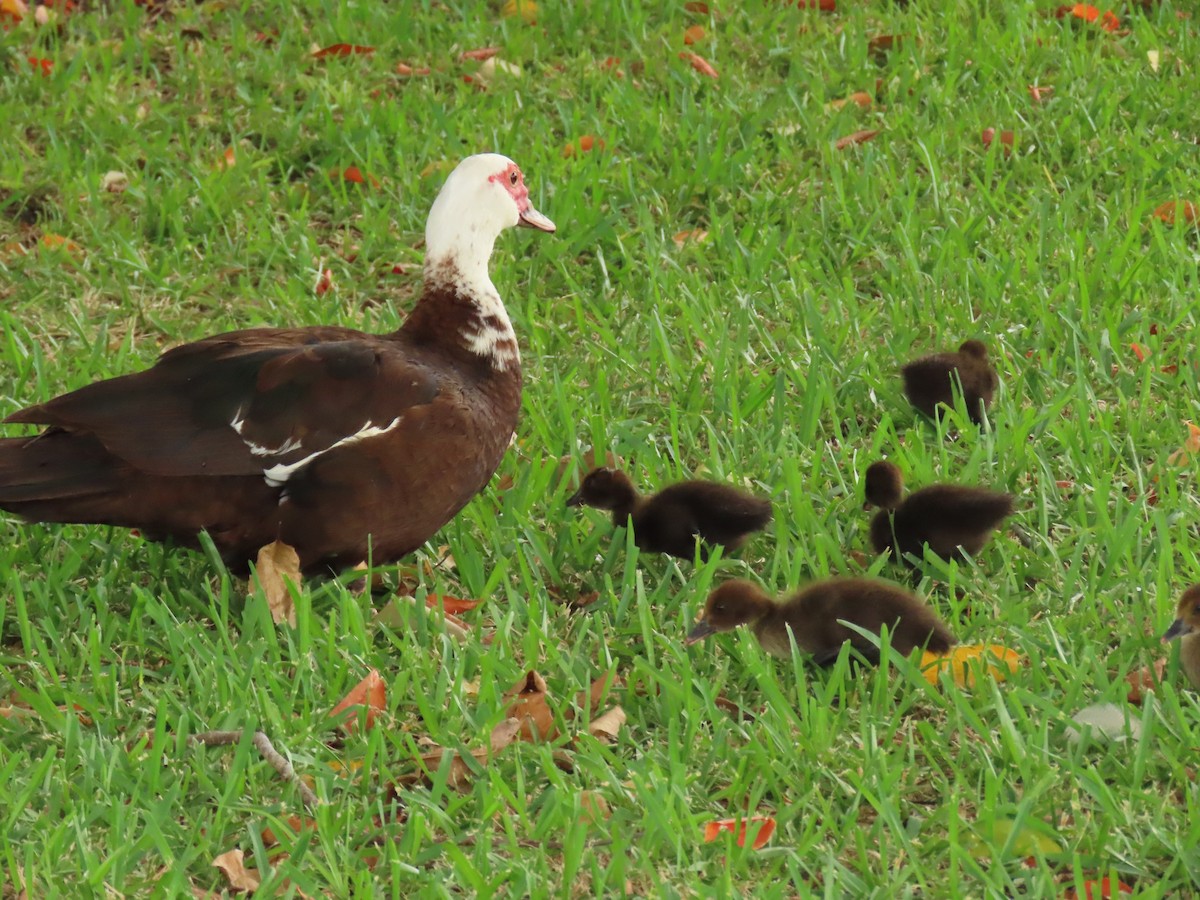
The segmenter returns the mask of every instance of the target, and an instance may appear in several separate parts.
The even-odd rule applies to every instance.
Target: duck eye
[[[518,172],[515,169],[510,172],[509,179],[511,185],[516,186],[518,182],[519,178]]]

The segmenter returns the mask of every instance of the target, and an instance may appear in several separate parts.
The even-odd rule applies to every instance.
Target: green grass
[[[337,583],[305,586],[296,631],[274,628],[262,602],[203,555],[169,551],[118,530],[0,523],[0,692],[37,715],[0,724],[0,883],[23,871],[31,896],[170,896],[224,884],[211,858],[239,846],[279,893],[342,896],[544,895],[1055,896],[1086,878],[1114,873],[1147,897],[1188,895],[1200,873],[1200,819],[1194,776],[1200,709],[1178,673],[1138,715],[1145,732],[1134,744],[1075,748],[1063,738],[1070,713],[1094,702],[1124,702],[1126,673],[1167,653],[1157,642],[1180,590],[1200,578],[1196,462],[1167,464],[1200,414],[1195,353],[1198,232],[1152,221],[1159,203],[1196,195],[1200,21],[1186,2],[1118,12],[1127,34],[1052,18],[1052,3],[934,5],[843,2],[837,15],[727,2],[715,17],[688,14],[681,3],[545,1],[535,28],[484,3],[201,3],[155,20],[126,0],[68,15],[59,30],[11,27],[0,42],[0,244],[62,234],[87,252],[5,250],[0,261],[0,413],[148,364],[164,348],[233,326],[325,323],[391,330],[419,291],[422,222],[442,177],[426,167],[492,148],[516,158],[558,235],[507,234],[492,267],[520,335],[527,384],[518,445],[501,466],[514,488],[484,491],[427,549],[448,546],[456,565],[423,573],[421,589],[487,598],[468,618],[495,641],[453,642],[426,616],[394,632],[371,624],[372,602]],[[1029,663],[1006,683],[935,690],[907,666],[853,678],[768,659],[744,632],[687,649],[681,640],[711,585],[734,574],[754,576],[781,593],[810,579],[858,571],[850,551],[867,549],[860,474],[881,453],[899,461],[914,485],[960,479],[1015,491],[1031,548],[1002,534],[972,566],[928,565],[920,589],[966,640],[1016,647]],[[601,515],[564,509],[556,461],[595,446],[619,453],[648,488],[702,471],[773,495],[776,523],[737,557],[696,567],[638,553]],[[564,699],[615,668],[628,723],[612,747],[581,737],[569,773],[555,766],[553,745],[512,745],[465,789],[387,786],[413,770],[420,735],[457,749],[481,746],[503,713],[502,694],[531,667]],[[918,421],[899,392],[898,362],[974,335],[990,342],[1003,380],[988,430]],[[325,798],[316,827],[268,851],[259,834],[300,810],[299,797],[249,747],[192,749],[189,733],[262,727]],[[389,684],[382,726],[336,742],[324,714],[373,666]],[[774,815],[780,827],[765,851],[700,841],[705,821],[748,813]],[[524,73],[480,89],[462,81],[458,52],[491,44]],[[1054,830],[1065,852],[1047,857],[989,839],[1006,816]],[[678,58],[685,26],[701,23],[709,37],[694,48],[721,73],[710,82]],[[377,46],[375,55],[312,61],[310,49],[342,41]],[[379,190],[331,181],[328,171],[354,164],[382,181]],[[1012,158],[981,146],[983,127],[1016,131]],[[566,159],[561,147],[585,133],[605,139],[606,150]],[[583,790],[602,795],[613,814],[597,824],[581,816]],[[586,612],[568,612],[551,590],[602,595]],[[838,152],[835,139],[866,127],[884,129],[874,141]],[[873,109],[828,104],[880,83]],[[879,59],[866,40],[889,32],[905,39]],[[715,704],[719,693],[756,715],[737,722]],[[317,266],[332,268],[336,290],[315,298]],[[110,169],[129,176],[123,195],[99,189]],[[709,238],[677,249],[671,235],[699,227]],[[434,69],[426,78],[395,75],[399,61]],[[55,60],[46,79],[26,66],[27,55]],[[1040,106],[1026,91],[1035,82],[1056,89]],[[337,760],[364,764],[356,778],[329,769]],[[621,79],[597,63],[620,56]],[[236,166],[215,165],[232,145]]]

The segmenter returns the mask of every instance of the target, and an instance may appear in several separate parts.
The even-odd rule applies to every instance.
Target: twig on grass
[[[265,760],[269,762],[283,780],[289,783],[295,783],[305,807],[311,809],[321,804],[313,790],[299,777],[289,760],[276,751],[269,738],[263,731],[255,731],[252,740],[253,745]],[[242,738],[244,731],[240,729],[231,731],[216,731],[199,733],[191,736],[193,742],[209,746],[225,746],[239,743]]]

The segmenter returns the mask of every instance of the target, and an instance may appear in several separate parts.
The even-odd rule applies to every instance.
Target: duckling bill
[[[720,544],[733,551],[743,544],[751,534],[763,528],[772,518],[771,502],[721,483],[693,480],[672,484],[650,497],[640,495],[626,474],[615,468],[596,468],[585,477],[578,491],[567,500],[567,506],[586,506],[611,511],[614,526],[632,525],[636,545],[644,552],[660,552],[691,561],[696,553],[696,538],[701,540],[701,559],[707,559],[709,546]]]
[[[703,615],[689,634],[686,643],[693,644],[710,635],[749,625],[763,649],[773,656],[790,658],[792,639],[798,649],[810,654],[818,665],[828,665],[835,661],[843,644],[847,642],[866,659],[878,663],[880,648],[842,622],[849,622],[867,632],[879,635],[884,626],[889,628],[891,646],[904,656],[919,647],[941,654],[958,642],[948,626],[920,599],[897,585],[865,578],[834,578],[814,583],[784,602],[777,602],[754,583],[740,578],[723,583],[708,596]]]
[[[886,461],[879,461],[868,467],[865,476],[865,498],[868,504],[881,507],[870,524],[870,540],[877,554],[893,549],[900,559],[912,567],[910,556],[921,558],[926,545],[939,556],[947,560],[965,553],[976,556],[990,538],[991,534],[1013,511],[1013,495],[977,487],[941,484],[923,488],[903,498],[903,476],[898,466]]]
[[[1178,639],[1181,643],[1180,656],[1181,667],[1193,687],[1200,690],[1200,584],[1196,584],[1184,591],[1177,605],[1177,617],[1163,636],[1162,641],[1167,642]]]
[[[925,415],[934,418],[938,416],[941,404],[953,408],[955,382],[960,385],[966,409],[972,421],[980,425],[998,384],[997,374],[989,359],[986,345],[980,340],[968,340],[961,344],[957,352],[938,353],[917,359],[903,366],[901,370],[905,392],[911,404]]]

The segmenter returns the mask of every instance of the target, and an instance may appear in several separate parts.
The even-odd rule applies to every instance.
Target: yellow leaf
[[[931,685],[938,685],[941,671],[949,667],[955,685],[973,687],[976,683],[978,673],[982,672],[998,681],[1004,681],[1008,674],[1016,671],[1021,657],[1014,651],[999,645],[960,645],[951,649],[947,654],[939,655],[926,651],[922,656],[921,667],[924,675]]]
[[[288,581],[298,586],[301,582],[298,553],[294,548],[278,540],[260,549],[257,559],[254,580],[263,592],[275,624],[285,623],[294,628],[296,624],[295,608]]]
[[[970,853],[977,858],[996,858],[1008,845],[1008,855],[1015,857],[1024,857],[1037,855],[1049,856],[1063,853],[1063,847],[1050,828],[1037,821],[1019,825],[1011,817],[999,817],[981,830],[986,833],[979,834],[970,844]]]
[[[1160,52],[1157,50],[1148,50],[1146,56],[1147,54],[1148,61],[1152,71],[1156,73],[1159,69],[1160,65]]]
[[[500,12],[506,18],[519,17],[528,24],[536,24],[538,13],[538,8],[534,0],[506,0]]]

